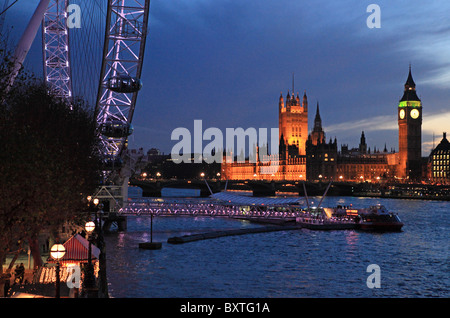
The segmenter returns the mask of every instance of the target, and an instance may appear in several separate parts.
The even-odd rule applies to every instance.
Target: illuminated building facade
[[[430,181],[434,183],[446,184],[450,184],[450,144],[446,137],[446,133],[444,131],[443,136],[441,141],[437,147],[433,149],[429,157],[429,161],[428,176]]]
[[[397,173],[399,179],[406,181],[417,181],[421,180],[422,170],[421,143],[422,109],[422,104],[416,92],[416,86],[411,73],[411,68],[410,66],[408,77],[404,87],[404,94],[399,102],[398,109],[399,143],[399,165]]]
[[[389,153],[386,147],[382,151],[374,149],[373,151],[361,151],[361,143],[360,147],[349,150],[347,145],[343,145],[339,154],[338,155],[337,163],[336,180],[342,181],[363,182],[371,182],[394,181],[398,158],[398,154],[391,150]]]
[[[305,92],[301,103],[299,95],[295,96],[288,91],[285,101],[281,94],[279,98],[279,154],[264,156],[259,156],[256,163],[247,160],[241,163],[222,163],[222,178],[234,180],[281,180],[336,181],[371,182],[394,181],[420,181],[424,175],[424,168],[421,151],[422,104],[416,93],[410,66],[408,77],[404,86],[404,92],[398,106],[399,144],[399,153],[392,149],[388,151],[386,147],[382,150],[368,147],[364,131],[362,132],[359,147],[350,149],[345,145],[341,145],[341,151],[338,150],[336,137],[327,142],[323,129],[318,103],[314,122],[314,126],[308,136],[308,100]],[[270,174],[261,173],[262,167],[267,166],[271,160],[279,160],[277,170]],[[441,166],[434,163],[436,175]],[[438,174],[448,176],[446,169]]]
[[[394,179],[398,158],[397,154],[392,150],[389,153],[385,146],[383,152],[374,148],[372,152],[367,144],[364,131],[362,132],[358,148],[349,149],[348,145],[341,145],[341,151],[338,150],[336,137],[333,141],[326,142],[319,111],[319,105],[317,107],[314,127],[306,143],[307,171],[307,181],[322,181],[326,182],[332,180],[336,181],[369,182],[380,182]]]
[[[341,151],[337,150],[336,140],[326,143],[325,134],[322,129],[319,108],[317,111],[314,128],[306,144],[307,166],[307,180],[311,181],[324,180],[353,181],[357,182],[366,181],[372,182],[391,181],[421,181],[424,169],[421,150],[422,104],[416,93],[416,87],[412,75],[410,66],[408,77],[404,86],[404,92],[398,106],[399,144],[399,150],[397,154],[393,149],[389,152],[385,147],[383,152],[374,148],[371,152],[366,143],[364,131],[362,132],[359,148],[348,149],[348,145],[341,145]],[[446,171],[435,164],[436,175],[443,175]],[[438,173],[436,169],[440,169],[443,171]]]
[[[306,160],[305,156],[289,157],[282,158],[277,154],[273,155],[266,155],[259,157],[256,163],[245,159],[245,162],[237,162],[235,159],[233,163],[228,163],[224,157],[221,167],[221,179],[226,180],[272,180],[276,181],[293,180],[306,180]],[[270,165],[274,161],[278,162],[278,165]]]
[[[246,160],[243,162],[239,162],[234,158],[229,158],[230,154],[226,154],[223,159],[221,173],[221,178],[231,180],[273,180],[277,181],[290,180],[306,180],[306,142],[308,135],[308,102],[306,92],[304,93],[301,103],[299,95],[292,94],[288,91],[285,101],[281,93],[278,106],[279,112],[279,149],[278,154],[270,154],[267,150],[256,147],[256,160]],[[276,166],[272,166],[274,161],[278,163]]]
[[[326,141],[326,135],[322,127],[322,121],[319,109],[319,104],[317,104],[314,126],[310,134],[305,138],[307,127],[307,110],[308,104],[306,94],[304,94],[302,106],[298,97],[293,97],[288,93],[285,103],[282,95],[279,99],[279,128],[280,134],[279,153],[271,155],[267,150],[257,147],[256,154],[256,161],[247,160],[240,162],[226,154],[221,167],[221,177],[225,180],[254,180],[295,181],[301,180],[316,181],[353,181],[357,182],[366,181],[377,182],[394,179],[398,161],[398,154],[393,151],[388,152],[386,148],[382,151],[375,149],[371,151],[366,144],[364,131],[362,132],[359,147],[350,149],[345,145],[341,145],[341,150],[338,152],[337,139]],[[268,168],[273,161],[279,162],[272,173],[267,173]]]
[[[280,94],[279,101],[279,131],[280,145],[282,140],[284,144],[290,146],[295,146],[297,149],[296,153],[290,153],[293,155],[298,155],[303,156],[306,154],[305,145],[308,134],[308,103],[306,93],[306,91],[303,96],[302,103],[300,103],[300,98],[298,92],[296,97],[288,91],[285,103],[282,94]]]

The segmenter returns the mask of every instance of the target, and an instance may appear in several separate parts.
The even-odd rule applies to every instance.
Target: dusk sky
[[[409,0],[372,1],[350,0],[341,1],[247,0],[152,0],[150,11],[149,34],[146,47],[142,80],[144,86],[139,94],[133,120],[134,132],[129,141],[130,148],[157,148],[168,154],[177,141],[171,141],[171,132],[178,127],[185,127],[193,131],[194,119],[203,119],[203,130],[209,127],[226,128],[278,128],[278,100],[281,91],[284,97],[292,86],[292,73],[295,73],[295,91],[302,95],[305,90],[309,101],[309,131],[311,131],[318,101],[327,139],[337,137],[338,146],[348,144],[350,148],[358,146],[361,131],[365,131],[368,147],[398,149],[397,105],[402,96],[410,62],[418,94],[423,104],[423,123],[422,128],[423,156],[428,156],[432,145],[434,132],[436,145],[441,140],[443,131],[450,131],[450,2]],[[10,37],[17,41],[39,1],[35,0],[19,0],[7,13],[5,25],[14,27]],[[42,73],[41,37],[39,33],[25,64],[38,75]],[[381,10],[381,27],[370,29],[365,22],[371,13],[366,11],[368,4],[378,4]]]

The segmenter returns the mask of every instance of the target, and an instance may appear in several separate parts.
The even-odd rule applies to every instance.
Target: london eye
[[[110,175],[112,171],[120,169],[122,164],[121,154],[126,149],[127,139],[133,133],[132,120],[138,94],[142,86],[141,77],[148,26],[150,0],[92,0],[88,1],[78,0],[73,1],[65,0],[40,0],[48,3],[42,22],[42,43],[44,78],[48,88],[57,96],[69,100],[81,96],[90,104],[95,105],[96,132],[99,139],[99,149],[104,167],[104,176]],[[76,23],[77,18],[82,20]]]

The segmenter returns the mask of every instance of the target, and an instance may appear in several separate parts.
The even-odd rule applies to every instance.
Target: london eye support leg
[[[10,72],[7,82],[6,91],[8,91],[13,84],[15,79],[18,74],[29,51],[37,33],[49,4],[50,0],[41,0],[35,11],[24,32],[16,48],[13,58],[13,65]]]

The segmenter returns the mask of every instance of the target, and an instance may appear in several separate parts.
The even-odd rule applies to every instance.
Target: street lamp
[[[50,253],[51,257],[55,260],[56,260],[56,275],[55,294],[55,298],[60,298],[60,265],[59,260],[62,259],[65,254],[65,247],[61,244],[54,244],[51,248]]]
[[[100,252],[98,262],[99,260],[99,270],[98,274],[99,282],[98,284],[100,289],[100,294],[104,294],[107,293],[106,278],[106,270],[105,265],[106,260],[104,247],[104,243],[102,225],[102,219],[104,204],[100,203],[98,206],[98,211],[96,211],[96,221],[98,226],[97,247],[100,248]],[[97,213],[101,216],[97,217]]]
[[[91,221],[87,222],[85,225],[85,229],[89,235],[92,233],[95,228],[95,223]]]
[[[89,244],[88,253],[88,258],[87,275],[87,284],[84,285],[89,288],[93,286],[94,278],[93,278],[92,257],[91,258],[92,252],[92,247],[90,235],[94,231],[95,227],[95,223],[91,221],[90,221],[85,224],[85,229],[89,236],[88,239]]]

